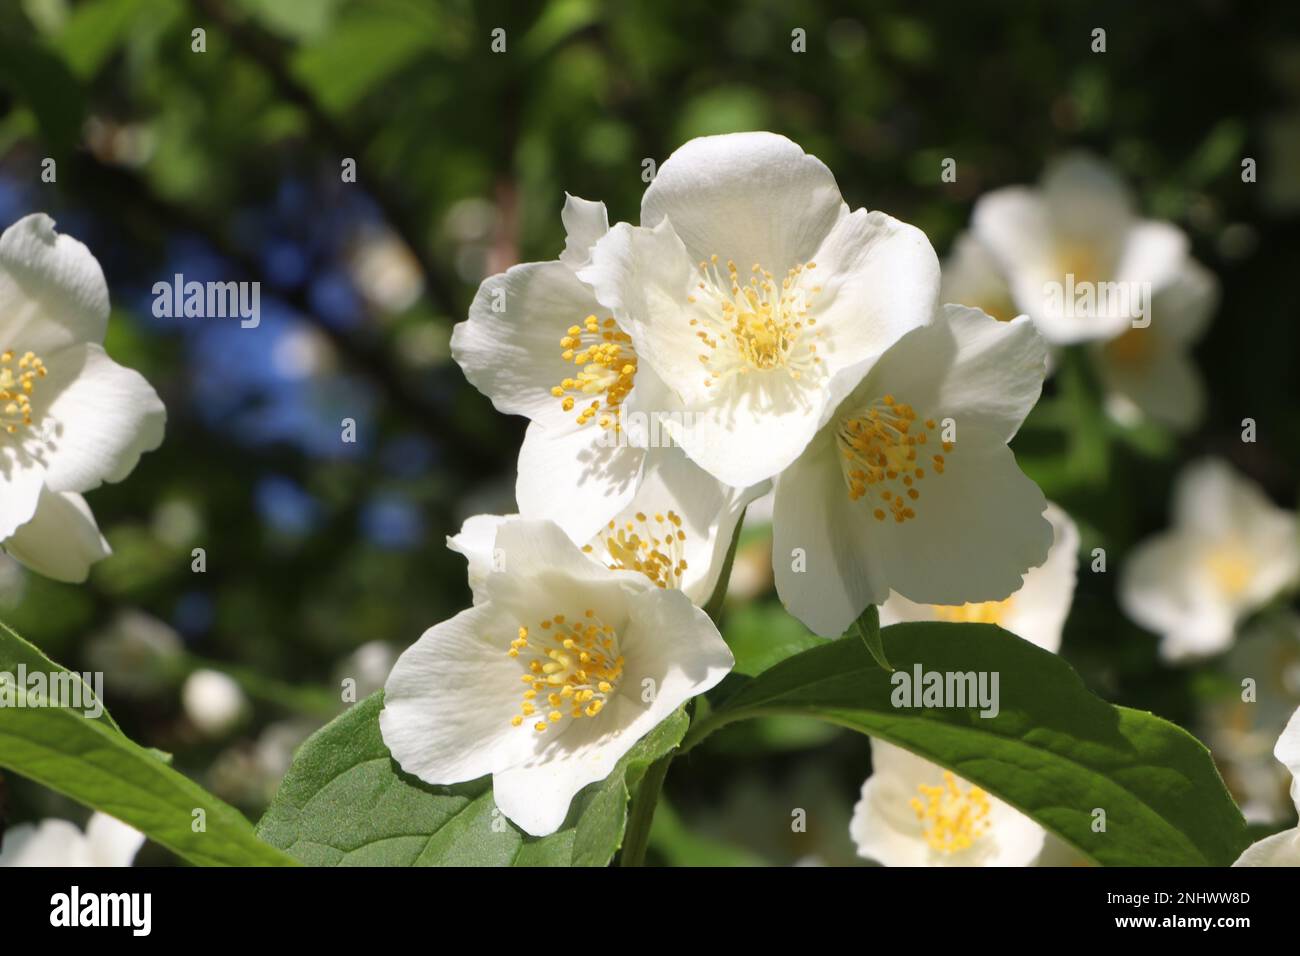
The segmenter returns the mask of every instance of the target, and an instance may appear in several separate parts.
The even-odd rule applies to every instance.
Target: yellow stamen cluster
[[[653,518],[642,512],[635,514],[635,521],[609,522],[605,531],[598,534],[593,543],[582,547],[585,553],[592,554],[597,546],[606,550],[605,564],[616,570],[628,570],[640,572],[660,588],[678,588],[688,565],[681,553],[688,534],[683,530],[681,517],[672,510],[665,513],[656,513]]]
[[[13,350],[5,349],[0,355],[0,428],[10,434],[16,434],[21,426],[31,428],[32,422],[31,396],[34,390],[36,380],[47,376],[47,371],[42,360],[29,350],[17,359]]]
[[[582,324],[569,327],[560,341],[562,359],[581,369],[572,377],[567,377],[551,389],[551,395],[560,399],[564,412],[571,412],[581,403],[577,416],[578,425],[585,425],[596,417],[601,428],[619,431],[618,408],[633,387],[637,366],[637,358],[631,344],[630,336],[618,329],[614,318],[608,318],[602,324],[595,315],[587,315]]]
[[[778,284],[772,273],[755,262],[748,280],[743,282],[735,262],[728,259],[724,276],[717,254],[699,263],[701,279],[696,288],[717,307],[707,319],[691,318],[690,323],[706,350],[699,357],[706,371],[705,386],[711,386],[736,374],[785,368],[794,380],[815,369],[822,361],[816,354],[816,319],[810,316],[809,306],[822,287],[808,284],[803,277],[817,266],[812,262],[793,266]],[[687,300],[694,304],[698,297],[691,295]]]
[[[960,623],[1000,624],[1009,614],[1015,599],[1011,597],[1000,601],[991,601],[951,606],[947,605],[932,605],[938,620]]]
[[[933,786],[924,784],[918,786],[919,797],[911,798],[910,805],[920,821],[925,824],[924,837],[929,846],[940,853],[951,854],[970,848],[989,828],[990,799],[986,792],[975,786],[962,787],[953,773],[945,770],[942,784]]]
[[[536,717],[531,727],[540,734],[565,718],[593,718],[599,714],[622,677],[624,658],[618,654],[617,635],[612,627],[603,623],[592,609],[587,609],[573,621],[561,613],[545,620],[534,630],[521,626],[507,653],[527,663],[527,669],[520,679],[527,686],[523,693],[520,713],[511,719],[512,726],[518,727]]]
[[[845,418],[839,424],[836,435],[842,458],[841,464],[851,501],[856,501],[864,497],[878,496],[878,507],[873,508],[873,516],[881,522],[890,514],[898,524],[915,517],[914,505],[920,497],[918,485],[926,476],[926,460],[921,457],[937,424],[932,418],[920,422],[913,408],[887,395],[856,415]],[[952,442],[941,442],[942,453],[935,452],[928,457],[928,466],[937,474],[943,474],[946,462],[945,454],[952,453]]]

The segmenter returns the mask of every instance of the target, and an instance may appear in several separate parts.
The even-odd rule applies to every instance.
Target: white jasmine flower
[[[619,223],[595,245],[591,264],[579,272],[632,338],[643,368],[653,368],[667,390],[642,390],[627,399],[628,408],[661,417],[669,434],[697,464],[730,486],[746,487],[776,475],[802,452],[825,414],[860,378],[866,367],[904,332],[930,320],[938,291],[938,262],[922,232],[880,212],[848,211],[829,168],[788,140],[770,133],[752,132],[692,139],[662,165],[643,197],[640,228]]]
[[[100,266],[82,243],[55,232],[53,220],[40,213],[23,218],[0,234],[0,547],[37,572],[64,581],[84,581],[90,565],[110,552],[81,493],[128,476],[142,453],[156,448],[162,440],[165,411],[155,392],[140,375],[111,361],[102,346],[109,310],[108,292]]]
[[[1111,340],[1094,344],[1089,348],[1106,392],[1107,411],[1119,422],[1129,424],[1145,419],[1179,430],[1188,430],[1202,419],[1205,401],[1203,383],[1189,350],[1203,334],[1217,304],[1218,292],[1214,275],[1188,258],[1164,287],[1153,295],[1149,326],[1128,328]]]
[[[519,520],[502,523],[495,541],[502,569],[487,573],[481,603],[430,629],[400,657],[388,680],[380,722],[384,740],[404,770],[431,784],[454,784],[492,774],[495,802],[505,815],[530,834],[545,835],[561,827],[573,796],[586,785],[605,778],[635,743],[690,698],[716,685],[735,663],[711,620],[678,590],[655,587],[646,577],[607,569],[581,552],[554,522]]]
[[[491,399],[498,410],[531,420],[519,455],[516,498],[522,513],[555,521],[576,540],[586,540],[631,500],[640,478],[645,453],[624,430],[620,410],[635,389],[658,391],[640,362],[630,339],[573,271],[589,260],[591,244],[609,229],[604,205],[568,196],[562,215],[568,235],[565,249],[558,260],[517,265],[482,282],[466,320],[454,327],[451,352],[471,383]]]
[[[199,669],[191,673],[182,686],[181,697],[183,708],[187,717],[203,734],[213,737],[221,736],[233,728],[246,713],[249,705],[247,698],[237,682],[227,674],[209,669]]]
[[[697,606],[705,605],[714,591],[731,541],[747,502],[757,496],[767,484],[740,492],[721,484],[685,457],[679,448],[649,450],[642,482],[630,504],[591,537],[580,543],[583,552],[613,570],[639,572],[658,587],[681,589]],[[467,557],[469,581],[476,603],[482,601],[487,574],[492,570],[496,535],[503,523],[521,520],[520,516],[476,515],[466,520],[459,534],[448,538],[448,547]]]
[[[1046,562],[1025,574],[1021,588],[1005,600],[955,605],[920,605],[894,593],[880,608],[880,622],[882,626],[908,621],[941,621],[987,623],[995,624],[1044,649],[1055,653],[1059,651],[1063,628],[1070,609],[1076,584],[1079,535],[1075,524],[1061,508],[1049,502],[1045,514],[1053,529],[1053,540]]]
[[[1046,560],[1053,529],[1042,515],[1047,503],[1036,485],[1021,473],[1007,444],[1038,397],[1044,375],[1045,345],[1025,316],[1003,323],[973,309],[948,305],[933,324],[912,331],[897,342],[823,422],[817,436],[776,483],[773,556],[778,595],[792,613],[821,636],[839,636],[869,604],[882,604],[893,590],[915,602],[952,605],[1005,598],[1021,586],[1023,573]]]
[[[1300,571],[1300,545],[1294,513],[1276,508],[1257,486],[1219,459],[1205,459],[1187,466],[1175,484],[1173,528],[1142,543],[1129,558],[1120,577],[1119,599],[1126,614],[1139,624],[1161,635],[1160,654],[1170,662],[1217,653],[1232,645],[1237,622],[1295,582]]]
[[[1246,849],[1233,866],[1300,866],[1300,826],[1270,836],[1256,842]],[[1300,814],[1300,709],[1291,716],[1276,745],[1274,755],[1292,773],[1291,798]]]
[[[1125,330],[1139,314],[1141,287],[1155,295],[1177,279],[1188,260],[1187,237],[1173,224],[1138,218],[1130,192],[1109,166],[1090,156],[1074,154],[1050,166],[1038,188],[1010,187],[991,192],[978,200],[973,215],[973,232],[999,261],[1019,311],[1029,314],[1045,338],[1054,345],[1110,338]],[[1091,304],[1070,292],[1087,290],[1094,296]],[[1048,295],[1054,287],[1060,295]]]
[[[0,867],[130,867],[145,838],[141,833],[110,816],[96,812],[89,821],[84,833],[72,823],[58,819],[46,819],[38,825],[24,824],[11,828],[5,833],[0,853]]]
[[[1028,866],[1034,862],[1043,848],[1046,831],[1034,821],[1002,801],[944,769],[902,748],[871,738],[873,774],[865,781],[849,827],[860,856],[891,866]]]

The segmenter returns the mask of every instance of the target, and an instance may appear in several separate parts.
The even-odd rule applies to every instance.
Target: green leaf
[[[854,623],[853,629],[862,641],[873,658],[886,671],[894,671],[887,658],[882,643],[878,609],[873,605],[869,605]]]
[[[353,7],[314,43],[297,48],[292,63],[294,73],[312,92],[327,113],[340,114],[353,107],[385,81],[440,46],[440,23],[428,21],[428,13],[413,18],[414,9],[402,4],[376,3]]]
[[[41,129],[48,147],[57,154],[68,154],[80,139],[85,106],[83,94],[79,84],[59,57],[48,50],[27,40],[0,33],[0,89],[8,88],[31,109]]]
[[[1187,732],[1149,713],[1111,705],[1092,695],[1066,661],[991,625],[916,623],[895,625],[882,630],[883,646],[898,669],[893,675],[881,670],[854,634],[783,661],[747,684],[691,729],[683,748],[688,749],[719,726],[752,716],[778,714],[811,716],[891,742],[945,767],[1005,800],[1103,865],[1229,865],[1248,843],[1244,820],[1226,790],[1207,749]],[[914,678],[916,667],[939,672],[981,671],[999,674],[1000,709],[996,716],[981,719],[978,707],[931,709],[892,706],[891,697],[905,674]],[[1096,807],[1106,811],[1106,832],[1092,831]]]
[[[634,746],[605,781],[586,788],[575,800],[566,824],[554,834],[539,839],[523,833],[496,811],[489,777],[453,786],[430,786],[401,771],[382,739],[378,719],[383,704],[380,692],[357,704],[316,733],[303,745],[257,830],[264,840],[311,865],[428,865],[607,866],[623,840],[629,793],[651,762],[673,749],[683,737],[689,720],[680,710]]]
[[[4,623],[0,622],[0,674],[13,675],[16,681],[20,665],[28,673],[52,674],[65,672],[64,668],[56,664],[47,657],[34,645],[24,639]],[[93,689],[78,675],[82,689],[84,711],[94,711],[97,703],[102,709],[102,701],[98,701]],[[110,728],[120,733],[120,728],[104,707],[100,717]]]
[[[85,717],[83,711],[51,706],[18,706],[29,703],[23,686],[14,686],[15,706],[0,706],[0,767],[31,779],[88,806],[107,813],[145,833],[151,839],[196,865],[292,865],[294,861],[257,839],[250,824],[234,809],[167,765],[155,752],[136,745],[122,734],[106,713],[98,718]],[[0,624],[0,672],[15,676],[18,663],[25,664],[29,673],[66,673],[7,627]],[[194,810],[204,810],[205,832],[194,832]]]
[[[804,625],[773,602],[745,604],[729,611],[722,622],[722,635],[737,660],[732,674],[756,676],[782,660],[813,647],[824,645],[825,640],[812,633]]]

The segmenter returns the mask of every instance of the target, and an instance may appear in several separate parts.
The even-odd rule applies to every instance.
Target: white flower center
[[[942,785],[918,785],[919,796],[911,798],[910,805],[924,827],[924,838],[929,846],[940,853],[951,854],[970,848],[992,825],[988,818],[991,808],[989,796],[981,788],[971,785],[962,785],[951,771],[944,771]]]
[[[1224,595],[1230,599],[1239,597],[1250,584],[1255,572],[1255,563],[1249,550],[1237,545],[1219,546],[1203,559],[1206,570]]]
[[[33,422],[30,398],[34,391],[37,380],[46,376],[47,371],[42,360],[29,350],[18,358],[12,349],[5,349],[0,355],[0,427],[9,434],[16,434],[20,428],[30,428]]]
[[[572,377],[567,377],[551,389],[551,395],[560,399],[564,412],[571,412],[581,400],[582,405],[577,416],[578,425],[585,425],[599,415],[598,423],[602,429],[621,430],[616,411],[634,385],[637,361],[629,336],[618,329],[614,318],[608,318],[602,325],[595,315],[587,315],[582,326],[572,325],[560,341],[562,359],[581,369]],[[601,413],[602,397],[605,411]]]
[[[820,286],[804,286],[803,274],[816,268],[814,262],[793,266],[779,283],[759,264],[752,265],[751,276],[743,286],[735,262],[727,260],[725,276],[719,266],[718,255],[699,263],[699,292],[715,306],[704,319],[692,318],[689,324],[697,329],[696,334],[707,350],[699,356],[706,373],[705,386],[715,385],[737,374],[785,369],[794,380],[815,370],[822,360],[816,354],[816,320],[808,314],[811,301],[821,290]],[[687,301],[697,303],[697,295],[690,295]]]
[[[899,524],[915,517],[914,505],[921,496],[917,484],[926,477],[925,468],[920,464],[919,449],[929,443],[929,433],[938,426],[932,418],[919,422],[911,405],[896,402],[892,395],[887,395],[858,412],[841,419],[836,430],[837,445],[841,453],[841,467],[851,500],[874,499],[873,517],[882,522],[890,513]],[[930,465],[936,474],[942,474],[945,466],[945,454],[935,453],[930,456]],[[941,442],[943,453],[951,453],[954,447],[952,442]]]
[[[520,679],[528,688],[523,692],[520,713],[511,719],[512,726],[520,727],[526,719],[538,717],[532,728],[540,734],[566,717],[574,719],[593,718],[599,714],[622,678],[624,659],[620,654],[615,629],[603,623],[591,608],[570,622],[562,613],[542,621],[535,631],[521,625],[507,654],[528,664]]]
[[[595,536],[592,543],[584,546],[582,551],[592,555],[597,547],[603,547],[606,553],[602,558],[605,564],[615,570],[639,571],[660,588],[679,588],[682,576],[687,571],[687,563],[683,556],[686,533],[682,528],[682,518],[671,510],[666,513],[655,513],[652,524],[646,513],[638,512],[634,521],[627,521],[620,525],[615,521],[610,521],[606,529]]]

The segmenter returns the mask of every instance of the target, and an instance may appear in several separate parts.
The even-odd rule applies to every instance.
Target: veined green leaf
[[[605,780],[579,793],[564,827],[548,837],[535,838],[522,833],[494,807],[490,777],[452,786],[430,786],[401,771],[382,739],[378,721],[383,693],[376,693],[321,729],[303,745],[258,829],[263,839],[310,865],[473,866],[606,866],[620,846],[626,822],[629,791],[652,762],[679,744],[689,721],[680,710],[636,744]]]

